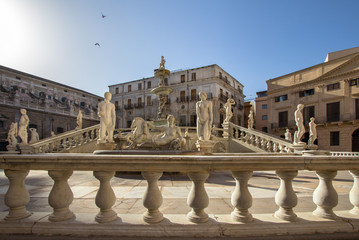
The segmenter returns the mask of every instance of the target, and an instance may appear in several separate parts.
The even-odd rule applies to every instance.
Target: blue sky
[[[102,96],[110,85],[152,76],[153,70],[158,67],[161,55],[166,57],[166,68],[172,70],[217,64],[238,80],[245,86],[244,91],[248,98],[253,98],[256,92],[266,89],[266,80],[299,70],[323,62],[327,53],[359,46],[358,16],[359,0],[332,0],[253,0],[249,1],[235,0],[173,0],[169,1],[155,0],[12,0],[0,0],[0,65],[12,68],[78,88]],[[101,12],[107,17],[101,18]],[[94,46],[97,41],[101,46]]]

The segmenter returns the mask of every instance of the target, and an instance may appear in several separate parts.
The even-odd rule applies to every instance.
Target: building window
[[[16,76],[15,78],[19,80],[21,80],[21,77]]]
[[[340,83],[338,82],[336,83],[327,85],[327,91],[332,91],[333,90],[340,89]]]
[[[52,98],[53,97],[49,95],[47,96],[48,100],[51,100]]]
[[[142,90],[142,83],[138,83],[138,90]]]
[[[359,85],[359,78],[355,78],[357,79],[351,79],[350,82],[350,86],[352,86]]]
[[[303,114],[304,124],[306,125],[310,122],[310,118],[313,117],[315,117],[315,107],[313,106],[307,106],[309,107],[304,107],[303,110]]]
[[[340,144],[340,132],[338,131],[333,131],[335,132],[330,132],[330,146],[339,146]]]
[[[191,75],[191,80],[194,81],[196,80],[196,73],[194,71]]]
[[[355,105],[356,111],[355,109],[356,113],[356,119],[359,119],[359,99],[355,99]]]
[[[115,94],[119,94],[119,88],[117,86],[115,89]]]
[[[0,129],[4,129],[5,123],[4,125],[4,121],[0,120]]]
[[[340,102],[336,102],[332,103],[328,103],[327,106],[327,122],[332,122],[339,121],[340,119]]]
[[[132,103],[132,100],[130,99],[129,98],[127,103],[128,107],[131,107]]]
[[[185,91],[180,91],[180,102],[185,102]]]
[[[268,131],[267,127],[262,127],[262,131],[267,133]]]
[[[299,97],[303,97],[311,95],[314,95],[315,91],[314,88],[312,89],[304,90],[299,92]]]
[[[267,109],[267,104],[263,104],[262,107],[262,109]]]
[[[197,121],[197,116],[195,115],[191,115],[190,118],[190,126],[196,126],[197,124],[196,119]]]
[[[128,85],[128,92],[131,92],[131,85]]]
[[[186,115],[181,115],[179,118],[179,126],[186,126]]]
[[[151,96],[147,96],[147,106],[153,105],[152,104]]]
[[[168,86],[168,78],[165,78],[164,81],[165,86]]]
[[[195,101],[196,99],[196,89],[191,89],[191,101]]]
[[[148,81],[147,83],[147,87],[148,89],[151,88],[151,81]]]
[[[262,120],[267,120],[267,115],[262,115]]]
[[[284,95],[283,95],[275,97],[275,102],[280,102],[288,100],[288,95],[286,94]]]
[[[185,74],[181,75],[181,83],[184,83],[185,81],[185,75],[183,75]]]
[[[219,78],[222,79],[222,74],[223,73],[219,72]]]
[[[118,109],[119,103],[118,101],[115,101],[115,109]]]
[[[284,112],[279,112],[278,115],[279,123],[279,127],[287,127],[288,125],[288,111],[282,111]]]
[[[57,132],[56,130],[57,134],[65,132],[63,131],[65,130],[61,127],[57,127]]]
[[[223,89],[220,88],[220,95],[223,95]]]

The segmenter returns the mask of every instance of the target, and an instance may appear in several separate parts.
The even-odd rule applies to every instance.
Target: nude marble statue
[[[317,138],[317,133],[316,126],[317,126],[314,121],[315,121],[315,118],[313,117],[310,118],[309,127],[309,131],[310,133],[308,143],[309,146],[313,146],[314,144],[314,142]]]
[[[109,91],[104,94],[105,100],[99,103],[98,106],[98,115],[100,118],[100,123],[99,136],[98,143],[107,143],[105,142],[114,143],[113,134],[115,127],[116,116],[115,113],[115,106],[114,104],[110,102],[112,95]]]
[[[28,144],[28,135],[27,128],[29,124],[29,117],[28,117],[26,109],[20,109],[21,116],[20,119],[19,123],[18,136],[20,137],[22,145],[23,144]]]
[[[296,125],[298,129],[294,134],[294,144],[303,144],[305,143],[301,142],[301,139],[305,132],[305,128],[303,122],[303,117],[302,112],[301,112],[304,107],[304,105],[302,104],[298,104],[297,107],[297,109],[294,114],[295,115],[295,119]]]
[[[287,127],[285,134],[284,133],[285,139],[286,140],[287,140],[291,142],[292,140],[292,136],[290,131]]]
[[[253,112],[251,109],[250,112],[248,116],[248,129],[253,129],[254,119]]]
[[[76,123],[77,125],[75,129],[78,130],[78,129],[82,129],[82,119],[83,115],[81,110],[79,110],[79,114],[78,112]]]
[[[14,123],[11,123],[10,128],[8,134],[7,140],[9,143],[7,147],[8,151],[11,148],[16,148],[18,132],[18,124],[16,122],[12,122]]]
[[[200,91],[199,96],[201,100],[196,103],[197,124],[197,136],[199,140],[203,140],[207,141],[210,140],[211,130],[212,125],[213,121],[213,111],[212,102],[207,100],[207,96],[206,92]]]
[[[35,143],[39,141],[39,134],[37,133],[37,129],[35,128],[31,128],[29,129],[31,133],[30,141],[29,142],[30,144]]]
[[[234,99],[230,98],[228,98],[228,99],[224,106],[226,113],[226,118],[224,120],[225,123],[230,121],[230,120],[233,116],[232,107],[235,103]]]
[[[167,118],[167,125],[159,126],[155,127],[160,129],[164,132],[154,137],[153,140],[156,145],[159,146],[167,145],[168,144],[175,145],[177,146],[173,148],[180,149],[184,147],[186,140],[182,137],[181,130],[179,127],[175,126],[175,120],[174,116],[170,114]]]

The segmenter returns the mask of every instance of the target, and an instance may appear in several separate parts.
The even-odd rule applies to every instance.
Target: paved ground
[[[121,214],[131,213],[132,214],[142,214],[145,210],[142,204],[142,199],[147,183],[139,173],[119,173],[112,179],[111,184],[116,194],[117,200],[114,206],[114,210]],[[190,208],[187,206],[186,199],[191,187],[191,182],[185,174],[177,173],[164,173],[158,184],[162,193],[163,199],[163,203],[160,209],[164,214],[181,214],[189,212]],[[253,207],[249,210],[253,213],[272,213],[278,209],[274,201],[274,197],[279,185],[279,180],[274,172],[255,172],[249,182],[250,191],[253,198]],[[95,203],[95,198],[100,181],[93,177],[92,172],[86,171],[76,171],[68,181],[74,194],[74,200],[70,207],[74,213],[97,213],[98,209]],[[235,182],[230,172],[213,172],[207,180],[205,186],[211,202],[205,212],[213,214],[229,214],[233,209],[230,199],[235,185]],[[27,207],[28,211],[39,212],[51,212],[52,208],[48,204],[48,196],[54,181],[48,175],[46,171],[31,171],[25,181],[26,186],[30,193],[31,199]],[[294,189],[299,199],[297,207],[293,210],[297,212],[312,212],[316,207],[312,200],[312,194],[318,183],[315,173],[310,171],[300,171],[298,175],[293,182]],[[348,194],[353,184],[353,177],[346,171],[340,171],[333,182],[333,184],[339,196],[339,205],[333,210],[350,210],[352,206],[349,201]],[[0,170],[0,212],[7,212],[8,208],[4,203],[4,197],[8,187],[8,181],[2,170]]]

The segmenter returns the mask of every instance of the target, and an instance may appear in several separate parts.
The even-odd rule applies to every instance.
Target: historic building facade
[[[255,115],[255,128],[264,132],[268,132],[268,112],[267,95],[267,91],[262,91],[260,92],[256,92],[257,96],[255,100],[255,110],[256,108]]]
[[[331,53],[329,53],[325,62],[302,70],[272,79],[267,81],[267,107],[268,129],[270,133],[274,133],[279,135],[283,135],[286,128],[291,129],[292,134],[296,128],[294,117],[294,113],[298,104],[304,104],[303,115],[307,132],[304,140],[308,139],[308,123],[311,117],[315,117],[315,121],[317,125],[319,149],[338,151],[359,151],[359,47]]]
[[[166,106],[166,114],[174,114],[179,126],[196,126],[196,116],[195,103],[199,100],[198,93],[204,90],[207,94],[207,99],[213,100],[214,125],[219,126],[225,117],[224,105],[228,98],[233,98],[236,103],[233,107],[233,114],[232,122],[242,125],[244,118],[243,110],[244,102],[243,85],[220,67],[216,64],[207,66],[185,70],[180,70],[171,72],[168,78],[165,79],[165,84],[174,90],[169,96]],[[154,77],[150,77],[128,82],[109,86],[109,90],[113,95],[112,102],[116,105],[117,123],[117,128],[130,127],[132,120],[136,117],[141,117],[147,120],[152,120],[157,119],[158,104],[158,100],[155,95],[151,93],[152,89],[158,86],[160,80]]]
[[[29,128],[36,128],[40,138],[49,137],[52,131],[56,134],[71,130],[76,127],[76,120],[79,110],[83,110],[83,128],[99,123],[99,119],[97,115],[97,105],[103,98],[87,92],[65,85],[36,76],[13,69],[2,66],[0,66],[0,149],[5,150],[7,134],[11,123],[19,121],[21,113],[18,111],[22,108],[26,109],[30,120]]]

